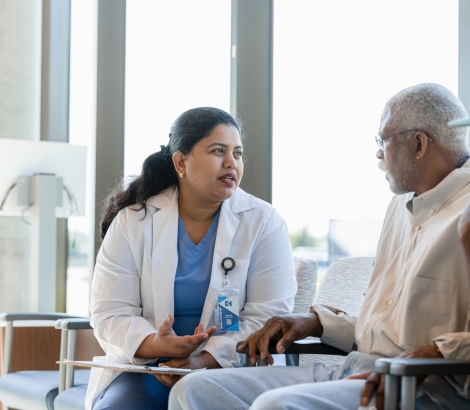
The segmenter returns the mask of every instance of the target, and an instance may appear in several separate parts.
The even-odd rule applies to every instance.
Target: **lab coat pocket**
[[[410,346],[417,346],[429,343],[433,338],[438,336],[447,332],[452,304],[455,291],[455,284],[447,281],[421,277],[416,277],[411,279],[410,284],[408,302],[405,321],[406,325],[404,330],[409,334],[414,334],[418,340],[409,340]],[[423,332],[419,332],[411,331],[414,329],[423,329]]]
[[[239,306],[242,307],[245,299],[245,293],[247,278],[247,274],[249,267],[250,263],[250,259],[235,259],[235,267],[229,274],[229,282],[231,287],[236,287],[239,291]]]
[[[237,275],[244,274],[245,277],[250,263],[250,259],[234,259],[235,263],[235,266],[232,272],[236,274]]]

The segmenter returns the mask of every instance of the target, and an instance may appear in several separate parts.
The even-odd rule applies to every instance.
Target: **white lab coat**
[[[169,188],[163,192],[147,200],[147,215],[144,210],[134,211],[132,206],[123,209],[111,224],[98,254],[91,292],[91,322],[95,335],[107,355],[94,360],[142,364],[155,361],[135,358],[136,350],[147,336],[156,332],[156,328],[164,321],[169,311],[174,313],[174,282],[178,261],[177,251],[178,223],[178,189]],[[211,337],[203,348],[211,354],[222,367],[229,367],[233,364],[243,365],[242,356],[235,353],[236,343],[263,326],[266,320],[273,316],[292,313],[296,289],[296,283],[290,242],[285,222],[271,205],[246,193],[238,188],[232,197],[222,203],[213,258],[211,279],[200,321],[206,325],[213,324],[213,314],[215,306],[215,292],[222,287],[224,272],[220,264],[226,256],[235,259],[236,267],[228,274],[230,287],[236,287],[239,291],[240,321],[240,332]],[[87,393],[86,409],[91,409],[99,393],[104,390],[120,372],[94,368],[92,372]]]

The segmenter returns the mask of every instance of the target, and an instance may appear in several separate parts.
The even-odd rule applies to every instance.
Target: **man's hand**
[[[180,358],[188,357],[195,350],[215,332],[216,328],[213,326],[204,332],[202,323],[197,327],[194,335],[182,336],[177,336],[172,328],[174,321],[173,315],[169,313],[166,319],[157,329],[157,333],[147,336],[137,350],[135,356],[139,358],[171,357]]]
[[[366,382],[362,391],[360,401],[362,406],[366,406],[369,404],[372,397],[375,392],[376,398],[375,406],[377,410],[383,410],[384,408],[385,375],[380,374],[375,372],[367,372],[364,373],[352,375],[346,378],[351,380],[358,379],[365,379]]]
[[[415,348],[404,352],[397,357],[401,358],[442,358],[442,355],[436,346],[433,343],[432,345],[428,345]]]
[[[195,355],[180,359],[174,359],[164,363],[160,363],[159,367],[166,366],[174,368],[199,369],[203,368],[212,369],[221,367],[218,362],[214,359],[212,355],[207,352],[204,352],[200,355]],[[178,382],[182,376],[163,374],[155,374],[155,376],[161,383],[170,388],[172,388],[176,382]]]
[[[375,407],[379,410],[384,410],[385,375],[374,372],[368,372],[366,373],[358,374],[350,376],[346,379],[367,379],[361,395],[361,405],[365,406],[368,405],[374,393],[376,393],[376,400]],[[442,355],[435,345],[426,345],[409,350],[404,352],[397,357],[401,358],[442,358]],[[425,377],[423,377],[418,379],[417,387],[424,381]]]
[[[264,327],[251,335],[239,346],[239,352],[249,346],[249,353],[252,364],[255,364],[257,360],[257,352],[259,351],[262,360],[266,360],[272,365],[274,361],[271,355],[268,351],[268,347],[271,340],[278,341],[276,349],[279,354],[283,354],[288,347],[295,341],[311,336],[320,337],[323,332],[323,327],[315,313],[293,315],[277,316],[270,319],[265,323]]]

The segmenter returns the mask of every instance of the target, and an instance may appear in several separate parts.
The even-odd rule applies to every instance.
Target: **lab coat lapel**
[[[169,311],[174,314],[174,283],[178,262],[177,249],[178,227],[178,213],[177,190],[168,192],[152,204],[160,209],[153,216],[153,237],[152,260],[152,289],[154,302],[155,322],[157,328],[165,319]]]
[[[221,262],[225,257],[229,257],[233,238],[237,230],[239,224],[239,220],[233,213],[230,201],[225,201],[222,205],[219,220],[213,258],[212,267],[211,279],[209,287],[201,317],[201,322],[207,327],[214,312],[215,306],[215,291],[222,287],[224,272],[221,266]]]

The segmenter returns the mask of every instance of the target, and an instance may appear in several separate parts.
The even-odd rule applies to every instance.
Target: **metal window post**
[[[95,235],[95,242],[94,254],[96,258],[101,242],[99,238],[99,229],[100,213],[103,199],[107,196],[108,190],[113,187],[118,179],[123,178],[124,164],[124,119],[125,97],[125,51],[126,29],[126,0],[99,0],[98,5],[97,91],[96,124],[95,191],[94,221]]]
[[[41,63],[41,94],[40,137],[42,141],[69,142],[69,101],[70,79],[70,53],[71,19],[71,0],[42,0],[42,54]],[[50,256],[55,258],[54,279],[52,284],[55,288],[54,303],[48,310],[65,312],[66,306],[66,283],[68,260],[68,228],[67,219],[57,219],[53,216],[53,222],[56,231],[50,238],[58,245],[48,244],[56,248]],[[48,299],[47,293],[43,298]],[[34,242],[38,238],[32,238]]]
[[[247,137],[245,144],[247,160],[241,186],[246,191],[268,202],[272,202],[272,126],[273,72],[273,0],[232,0],[232,35],[231,58],[231,113],[241,120]]]
[[[458,76],[458,91],[459,97],[464,104],[470,116],[470,0],[459,0],[459,53]]]

